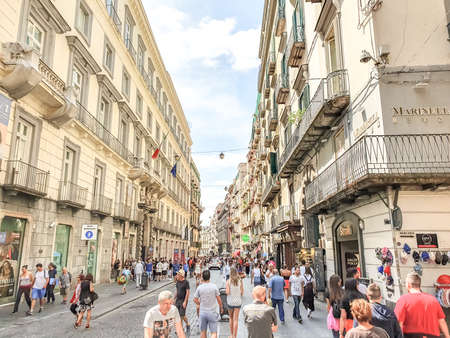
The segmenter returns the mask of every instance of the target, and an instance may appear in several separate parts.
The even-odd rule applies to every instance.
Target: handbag
[[[77,303],[72,303],[70,307],[70,310],[74,315],[78,315],[77,311],[78,305]]]
[[[91,293],[92,297],[92,301],[96,301],[99,297],[97,293],[95,292],[93,292]]]

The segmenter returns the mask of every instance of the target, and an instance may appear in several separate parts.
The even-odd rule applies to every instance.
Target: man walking
[[[153,267],[152,260],[150,259],[148,259],[146,265],[146,270],[148,277],[148,279],[149,283],[152,278],[152,273]]]
[[[163,268],[163,262],[162,264],[161,260],[158,260],[157,264],[156,265],[156,275],[157,281],[161,281]]]
[[[403,336],[402,332],[397,319],[394,312],[385,305],[381,304],[382,297],[380,288],[376,283],[371,283],[368,288],[367,296],[371,304],[372,311],[372,315],[371,324],[377,327],[383,328],[388,334],[390,338],[402,338]]]
[[[175,304],[179,312],[182,321],[186,322],[186,334],[189,335],[190,333],[190,326],[186,314],[186,310],[190,293],[190,287],[189,283],[185,278],[185,274],[184,270],[178,270],[176,276],[177,281],[176,282],[176,287]]]
[[[139,259],[135,266],[135,270],[136,288],[139,288],[142,283],[142,275],[144,271],[144,267],[143,262]]]
[[[167,260],[164,259],[163,263],[162,264],[162,277],[163,275],[162,279],[165,280],[167,277],[169,265],[167,261]]]
[[[274,275],[270,278],[269,283],[269,288],[268,295],[272,302],[272,305],[274,309],[278,306],[278,310],[281,323],[285,325],[284,310],[283,304],[284,302],[284,284],[285,286],[284,280],[279,274],[278,270],[274,268],[273,273]]]
[[[424,337],[422,336],[433,337],[439,337],[441,331],[445,338],[450,338],[448,327],[445,320],[445,315],[439,303],[435,297],[421,291],[421,278],[416,272],[412,272],[407,275],[405,282],[408,293],[401,296],[397,302],[395,308],[395,313],[398,319],[405,338]]]
[[[248,338],[273,338],[273,332],[277,332],[277,320],[274,308],[266,304],[266,288],[262,286],[256,286],[253,290],[252,294],[254,302],[243,307],[244,320],[248,330]]]
[[[147,311],[144,321],[144,332],[145,338],[162,337],[172,337],[175,331],[179,338],[185,338],[185,336],[179,314],[177,308],[172,303],[173,294],[167,290],[161,292],[158,297],[158,304]]]
[[[289,282],[291,294],[294,301],[293,318],[297,320],[301,325],[302,321],[302,320],[300,312],[300,304],[302,297],[302,282],[303,278],[300,274],[300,268],[297,266],[295,269],[294,274],[290,276]]]
[[[43,308],[45,292],[47,286],[49,282],[49,277],[47,271],[43,270],[43,264],[39,263],[36,266],[37,271],[36,271],[32,286],[32,301],[30,310],[27,313],[27,315],[32,315],[37,300],[39,300],[40,305],[39,312],[41,312]]]
[[[194,302],[200,307],[199,312],[199,317],[201,334],[201,338],[206,338],[208,327],[211,333],[211,338],[217,338],[217,324],[219,317],[219,313],[217,313],[217,307],[216,303],[219,305],[221,314],[223,311],[223,306],[220,297],[219,290],[215,284],[210,283],[210,270],[205,270],[202,274],[203,283],[198,286],[194,295]]]

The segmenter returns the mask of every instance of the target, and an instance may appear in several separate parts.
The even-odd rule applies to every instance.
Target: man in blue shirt
[[[147,272],[149,282],[150,282],[152,274],[152,269],[153,265],[151,259],[148,259],[146,265],[146,274]]]
[[[278,310],[281,323],[285,325],[284,314],[284,309],[283,305],[284,301],[284,284],[285,286],[284,280],[279,274],[278,270],[274,268],[273,273],[274,275],[270,278],[268,287],[269,287],[268,291],[268,295],[272,302],[272,305],[274,309],[278,306]]]
[[[176,276],[178,272],[180,269],[180,265],[176,259],[173,264],[173,276],[174,280],[176,280]]]

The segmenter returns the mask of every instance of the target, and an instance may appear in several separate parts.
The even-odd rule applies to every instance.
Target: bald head
[[[266,288],[260,285],[253,288],[252,294],[254,299],[259,301],[264,302],[266,297]]]
[[[274,269],[273,272],[273,274],[278,275],[279,273],[280,272],[276,269]]]

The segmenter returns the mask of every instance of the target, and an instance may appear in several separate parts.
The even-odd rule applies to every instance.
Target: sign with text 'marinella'
[[[82,225],[81,240],[97,240],[97,237],[98,225],[94,224],[84,224]]]

